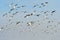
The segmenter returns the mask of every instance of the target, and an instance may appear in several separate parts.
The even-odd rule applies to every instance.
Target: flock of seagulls
[[[36,13],[36,11],[39,11],[37,10],[35,11],[33,10],[33,12],[28,12],[28,10],[27,11],[25,10],[25,11],[23,10],[23,12],[20,11],[16,11],[19,10],[21,8],[21,9],[28,6],[27,5],[23,5],[22,6],[17,3],[16,5],[15,3],[12,3],[8,6],[11,7],[10,10],[2,15],[2,18],[8,18],[9,21],[8,21],[8,23],[11,23],[9,25],[16,24],[14,26],[16,25],[16,26],[18,26],[18,23],[20,25],[22,24],[22,26],[19,26],[22,27],[23,26],[23,24],[26,24],[26,25],[24,25],[24,27],[31,27],[29,29],[32,30],[32,32],[34,32],[33,29],[39,26],[39,28],[42,28],[41,30],[43,30],[43,32],[48,34],[53,34],[58,31],[55,28],[57,27],[57,24],[59,24],[60,25],[60,22],[59,23],[57,22],[57,24],[56,25],[54,25],[55,24],[55,21],[50,19],[50,18],[52,18],[53,15],[54,15],[54,13],[56,13],[56,9],[53,10],[52,11],[40,11]],[[37,8],[37,7],[42,8],[48,5],[48,2],[45,2],[40,4],[35,4],[35,5],[33,5],[33,7],[31,6],[32,8]],[[17,22],[14,23],[12,20],[16,19]],[[2,27],[0,28],[0,31],[4,29],[4,27]],[[7,28],[9,27],[8,24],[6,24]],[[19,21],[16,18],[20,18]],[[42,27],[46,27],[44,30]],[[51,17],[49,17],[49,15],[52,15]],[[21,18],[22,22],[20,21]],[[19,16],[17,17],[17,16]],[[24,31],[26,31],[24,30]],[[29,31],[27,30],[27,31]],[[22,15],[23,14],[23,15]],[[15,18],[16,17],[16,18]],[[53,18],[54,19],[54,18]],[[12,26],[13,27],[13,26]],[[53,31],[53,32],[52,32]]]

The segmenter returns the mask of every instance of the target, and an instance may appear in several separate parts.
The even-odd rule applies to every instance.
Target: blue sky
[[[56,10],[56,11],[53,17],[49,17],[56,21],[55,22],[57,22],[60,21],[60,5],[59,4],[60,4],[60,0],[19,0],[17,1],[17,0],[0,0],[0,26],[3,26],[5,28],[5,25],[8,24],[9,27],[8,28],[12,28],[7,30],[7,29],[6,30],[5,29],[2,32],[0,32],[0,40],[45,40],[46,39],[46,40],[50,40],[53,39],[53,40],[60,40],[59,36],[60,37],[60,31],[59,30],[60,30],[60,27],[57,27],[58,31],[56,35],[53,35],[53,36],[42,33],[36,32],[38,34],[32,39],[34,33],[33,34],[31,32],[27,32],[27,33],[24,32],[21,33],[21,35],[20,35],[20,31],[19,30],[20,27],[17,28],[17,26],[15,25],[15,22],[18,20],[18,21],[21,20],[21,21],[23,20],[24,21],[26,22],[26,20],[28,21],[30,21],[30,20],[38,20],[39,18],[36,17],[34,19],[31,17],[31,19],[29,17],[28,20],[27,19],[22,19],[23,16],[22,15],[25,15],[22,13],[21,16],[19,16],[20,14],[18,14],[18,15],[14,16],[13,21],[12,22],[14,22],[14,24],[11,25],[9,24],[9,22],[8,22],[8,18],[5,17],[4,18],[2,16],[4,13],[9,12],[10,8],[9,6],[10,3],[16,3],[21,5],[27,5],[27,7],[19,9],[19,11],[23,11],[23,10],[26,10],[27,11],[28,10],[29,13],[32,12],[33,10],[37,10],[37,13],[39,13],[39,11],[42,11],[43,10],[43,11],[47,11],[47,10],[51,12],[52,10]],[[34,4],[41,4],[42,2],[48,2],[48,5],[46,7],[43,7],[39,9],[39,8],[32,8],[32,7]],[[44,25],[45,25],[45,26],[48,25],[45,20],[45,22],[43,21],[43,23],[46,23],[46,25],[45,24],[41,25],[42,27],[44,27]],[[36,29],[32,29],[36,31],[38,31],[37,28]],[[27,26],[24,24],[23,27],[25,29],[25,26]],[[42,18],[40,17],[41,20],[40,21],[42,21]],[[52,24],[55,25],[56,23],[54,24],[53,23],[50,23]],[[17,29],[15,31],[13,29]],[[20,18],[17,18],[17,17],[20,17]],[[17,25],[20,26],[20,25]],[[57,25],[60,26],[60,25]],[[38,28],[40,30],[40,29]],[[27,36],[25,37],[25,36]],[[33,16],[34,17],[34,16]],[[54,18],[54,19],[53,18]],[[37,24],[36,24],[37,25]],[[9,25],[10,25],[10,26]],[[16,26],[16,27],[15,26]],[[21,29],[22,30],[22,29]],[[32,35],[31,35],[32,34]],[[46,36],[46,37],[45,37]]]
[[[60,4],[59,0],[19,0],[19,2],[16,0],[0,0],[0,12],[2,12],[3,14],[3,10],[5,13],[8,9],[9,12],[9,4],[13,2],[14,3],[18,3],[24,5],[28,5],[28,7],[26,9],[30,11],[31,11],[31,7],[29,7],[35,3],[35,4],[38,3],[36,4],[47,1],[50,3],[47,5],[47,7],[40,9],[35,9],[38,10],[52,10],[56,9],[57,11],[57,15],[59,15],[59,8],[60,10],[59,6],[60,8],[59,4]],[[0,14],[1,14],[2,13],[0,13]]]
[[[9,4],[13,2],[16,3],[24,4],[29,5],[30,3],[30,5],[34,3],[39,3],[47,1],[49,2],[49,4],[47,8],[48,9],[53,9],[51,8],[59,10],[59,6],[60,8],[59,3],[60,3],[59,0],[20,0],[19,2],[16,0],[0,0],[0,11],[10,10],[9,9]],[[31,4],[31,2],[32,2],[32,3]]]

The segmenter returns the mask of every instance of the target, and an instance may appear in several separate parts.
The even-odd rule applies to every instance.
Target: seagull
[[[50,13],[53,13],[57,10],[54,10]]]
[[[38,6],[38,4],[37,4],[33,6],[34,8]]]
[[[31,22],[27,22],[28,27],[29,26],[33,26],[31,25],[35,22],[32,21]]]
[[[9,10],[12,11],[15,9],[13,8],[11,9]]]
[[[18,13],[18,11],[12,14],[13,15],[14,15]]]
[[[26,14],[28,15],[24,16],[24,18],[29,18],[27,17],[32,15],[30,14]]]
[[[19,20],[16,24],[16,25],[20,23],[20,22]]]
[[[35,15],[38,16],[40,16],[40,14]]]
[[[2,31],[3,27],[2,28],[1,26],[0,31]]]
[[[3,17],[7,15],[7,13],[6,13],[2,15],[4,16]]]
[[[45,4],[48,4],[48,2],[45,2]]]
[[[41,3],[41,5],[44,5],[44,3]]]

